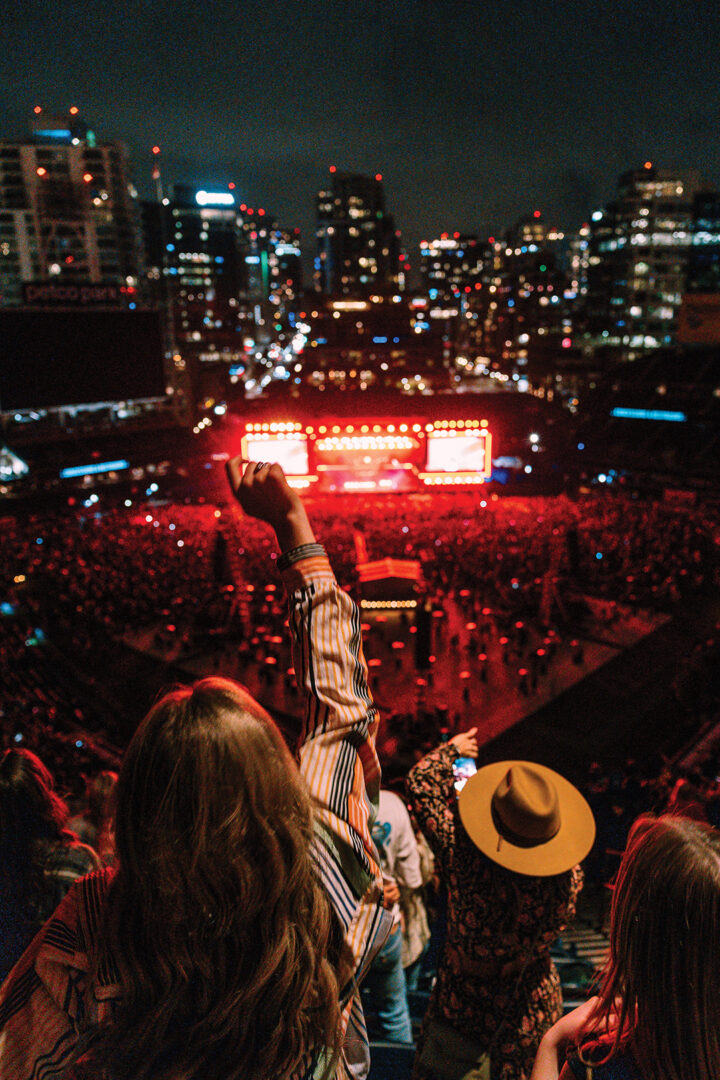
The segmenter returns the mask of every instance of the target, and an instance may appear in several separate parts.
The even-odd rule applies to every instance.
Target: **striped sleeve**
[[[17,963],[0,989],[0,1078],[10,1080],[49,1080],[63,1075],[68,1064],[74,1057],[82,1032],[103,1018],[110,1005],[99,1001],[88,989],[88,963],[86,944],[88,930],[87,899],[96,893],[104,893],[109,871],[101,871],[75,883],[51,918],[39,932]],[[116,988],[108,989],[107,998],[116,993]]]
[[[382,906],[382,876],[370,831],[379,801],[380,769],[375,747],[378,717],[367,683],[367,669],[362,649],[359,611],[350,597],[339,588],[323,548],[315,543],[285,555],[281,567],[289,597],[295,671],[306,698],[299,764],[315,805],[317,839],[313,853],[319,876],[342,923],[356,962],[355,974],[359,978],[385,940],[392,919]]]
[[[297,549],[302,557],[286,566],[282,574],[290,597],[290,622],[293,638],[294,664],[300,686],[305,691],[306,704],[300,754],[301,770],[313,798],[323,839],[339,860],[343,873],[359,897],[374,879],[382,878],[370,834],[370,824],[378,809],[380,771],[375,746],[378,718],[367,683],[367,669],[362,650],[359,612],[353,601],[337,584],[326,555],[320,544]]]

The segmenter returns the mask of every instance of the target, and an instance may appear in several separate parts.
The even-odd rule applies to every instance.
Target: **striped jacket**
[[[354,980],[342,1011],[345,1034],[342,1058],[337,1066],[336,1080],[356,1080],[366,1075],[369,1067],[368,1039],[357,985],[389,933],[392,920],[382,903],[382,875],[369,831],[378,803],[380,773],[375,748],[377,715],[367,684],[358,610],[346,593],[338,587],[323,548],[315,543],[295,549],[278,560],[289,596],[295,670],[307,697],[300,743],[300,767],[316,807],[316,836],[312,852],[317,873],[343,926],[354,957]],[[92,985],[88,974],[93,940],[97,940],[104,900],[114,871],[105,870],[78,881],[14,967],[0,993],[0,1080],[61,1080],[83,1037],[108,1016],[121,992],[113,967],[101,971]],[[296,1076],[310,1079],[315,1069],[309,1058],[307,1068]]]

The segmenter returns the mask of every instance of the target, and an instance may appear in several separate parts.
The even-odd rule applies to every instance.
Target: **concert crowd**
[[[69,511],[61,516],[6,516],[0,538],[0,661],[7,676],[0,711],[2,747],[34,751],[49,769],[78,826],[93,780],[119,767],[130,732],[114,697],[112,669],[115,657],[130,649],[175,678],[188,661],[206,663],[208,674],[226,672],[248,682],[256,696],[276,696],[287,715],[302,708],[289,649],[286,598],[273,566],[278,552],[267,525],[228,505],[143,502],[105,510]],[[359,600],[357,536],[361,536],[369,559],[419,559],[422,591],[435,615],[433,644],[478,679],[493,678],[489,656],[518,672],[517,693],[530,697],[549,680],[561,655],[583,668],[581,625],[588,634],[610,632],[629,617],[644,615],[649,624],[719,585],[720,509],[641,500],[611,493],[506,499],[453,492],[434,496],[306,498],[306,507],[319,540],[328,551],[340,586]],[[640,814],[669,812],[720,827],[720,748],[709,741],[674,757],[655,747],[642,762],[630,759],[607,769],[602,762],[588,762],[584,793],[594,813],[598,836],[584,865],[586,884],[601,888],[614,877],[634,821]],[[377,701],[383,711],[378,739],[384,786],[406,799],[405,778],[436,747],[450,746],[473,718],[426,705],[421,687],[433,682],[429,668],[408,676],[406,699],[384,701],[380,668],[393,662],[397,633],[380,618],[364,624],[366,656],[376,669]],[[698,637],[678,667],[673,686],[686,743],[718,717],[720,637]],[[437,871],[422,882],[430,911],[442,924],[445,899]],[[448,616],[452,607],[461,614],[463,631],[452,634]],[[399,615],[402,636],[409,644],[412,614]],[[105,839],[103,861],[113,863],[112,845]],[[434,968],[425,962],[424,978],[434,977]],[[530,1073],[505,1071],[502,1080]]]

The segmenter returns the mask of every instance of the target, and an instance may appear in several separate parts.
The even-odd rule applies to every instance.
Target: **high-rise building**
[[[443,326],[427,317],[428,299],[415,297],[408,299],[398,294],[384,295],[377,293],[367,298],[330,298],[313,304],[314,310],[300,314],[306,343],[299,361],[302,382],[320,389],[364,390],[394,388],[410,393],[422,393],[450,387],[450,346],[443,332]]]
[[[285,230],[262,208],[252,208],[243,203],[238,206],[232,190],[203,190],[184,184],[172,184],[162,202],[142,204],[147,259],[152,279],[165,283],[165,287],[155,286],[160,299],[165,298],[173,311],[174,345],[198,354],[201,359],[234,359],[243,342],[237,335],[244,328],[239,324],[257,322],[272,314],[284,315],[302,289],[301,255],[298,230]]]
[[[563,349],[570,348],[570,328],[565,297],[566,285],[567,244],[563,233],[545,224],[540,211],[521,219],[494,246],[493,271],[488,288],[484,334],[486,351],[502,370],[517,381],[525,374],[543,378],[554,369]]]
[[[424,287],[431,300],[448,301],[456,300],[463,295],[470,295],[481,287],[483,270],[486,262],[485,246],[476,235],[462,235],[458,232],[441,234],[439,238],[420,243],[420,272]]]
[[[685,291],[677,322],[677,338],[680,345],[712,347],[716,351],[720,341],[720,193],[710,190],[702,190],[694,197],[692,212],[692,234],[686,270]]]
[[[235,199],[230,191],[211,191],[181,184],[171,185],[161,211],[161,235],[164,248],[162,271],[167,281],[167,296],[172,314],[173,345],[185,356],[196,356],[200,361],[234,360],[242,356],[242,339],[238,334],[238,298],[244,279],[244,267],[239,247],[239,225]]]
[[[298,230],[284,230],[265,209],[237,202],[234,186],[198,189],[186,184],[170,184],[165,195],[158,183],[158,201],[142,205],[150,283],[158,302],[165,307],[175,366],[188,371],[195,405],[203,409],[205,401],[225,400],[232,385],[248,381],[280,357],[285,344],[293,338],[295,299],[301,289],[301,256]]]
[[[588,283],[589,249],[590,228],[588,223],[584,223],[577,232],[568,236],[568,263],[567,268],[566,299],[571,302],[571,307],[578,307],[587,293]]]
[[[659,171],[648,161],[644,167],[626,172],[619,179],[617,196],[608,206],[593,212],[590,229],[588,268],[588,288],[585,306],[584,335],[586,343],[593,347],[606,346],[619,358],[635,359],[648,350],[674,344],[677,314],[685,287],[685,278],[692,237],[694,182],[673,172]]]
[[[239,222],[241,246],[245,269],[245,279],[242,291],[244,299],[261,304],[267,303],[283,312],[293,307],[302,290],[302,263],[299,229],[285,229],[261,208],[257,210],[241,206]]]
[[[317,253],[314,278],[316,290],[326,295],[347,296],[365,296],[375,293],[397,292],[400,287],[399,233],[396,232],[392,216],[387,213],[381,174],[372,177],[336,171],[333,166],[330,186],[319,193],[317,201]]]
[[[686,292],[720,294],[720,194],[716,191],[704,190],[697,193],[693,201],[692,214],[692,231],[686,278]]]
[[[79,119],[77,109],[62,117],[48,115],[37,106],[28,138],[0,141],[0,305],[23,304],[29,289],[42,284],[49,299],[58,302],[67,286],[87,285],[112,287],[107,293],[120,303],[135,304],[143,276],[137,195],[132,183],[126,151],[121,142],[101,140]]]

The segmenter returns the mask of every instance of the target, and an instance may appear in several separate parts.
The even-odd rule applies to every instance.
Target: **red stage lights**
[[[472,487],[485,482],[491,475],[491,437],[486,420],[437,420],[431,423],[378,421],[371,416],[355,418],[352,424],[341,418],[332,418],[316,427],[292,421],[247,423],[242,450],[244,458],[278,461],[293,478],[293,487],[318,483],[317,491],[366,493],[420,490],[428,486]]]

